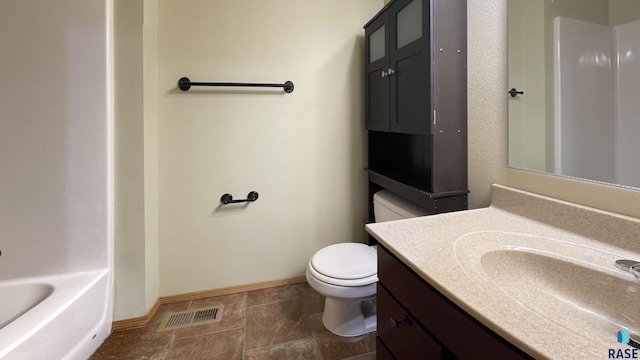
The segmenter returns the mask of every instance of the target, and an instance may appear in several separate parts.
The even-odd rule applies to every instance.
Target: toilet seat
[[[329,284],[348,287],[363,286],[369,285],[377,282],[377,255],[375,250],[364,244],[358,243],[341,243],[328,246],[317,252],[311,259],[308,267],[311,274],[317,279]]]

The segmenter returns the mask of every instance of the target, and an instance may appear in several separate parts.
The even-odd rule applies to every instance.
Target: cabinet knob
[[[387,72],[389,76],[394,74],[396,72],[391,68],[389,68]]]
[[[396,329],[400,327],[400,325],[406,324],[404,319],[398,319],[391,317],[390,320],[391,325]]]
[[[387,75],[386,71],[383,70],[381,73],[382,78],[386,77]]]

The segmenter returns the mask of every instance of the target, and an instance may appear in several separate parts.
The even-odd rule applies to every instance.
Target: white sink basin
[[[640,334],[640,285],[632,275],[616,268],[613,263],[624,256],[573,243],[519,233],[497,232],[470,233],[458,239],[454,247],[457,259],[467,276],[485,288],[496,290],[506,295],[506,301],[513,301],[560,326],[595,342],[609,340],[623,327],[629,329],[631,333]]]

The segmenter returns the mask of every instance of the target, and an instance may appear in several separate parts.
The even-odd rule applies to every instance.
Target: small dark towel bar
[[[287,81],[283,84],[256,83],[233,83],[211,82],[192,82],[188,77],[183,77],[178,80],[178,86],[182,91],[187,91],[193,86],[210,86],[233,87],[282,87],[286,93],[291,93],[294,89],[294,85],[291,81]]]
[[[222,196],[220,200],[222,204],[226,205],[227,204],[245,202],[253,202],[257,200],[259,195],[256,191],[252,191],[247,195],[247,199],[244,199],[234,200],[232,195],[228,193],[227,193],[223,195]]]

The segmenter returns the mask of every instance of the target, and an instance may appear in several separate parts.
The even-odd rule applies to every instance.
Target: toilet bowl
[[[359,243],[338,243],[326,247],[315,253],[309,261],[306,273],[306,278],[310,286],[322,295],[326,297],[322,319],[323,323],[328,330],[337,335],[346,337],[357,336],[376,330],[376,305],[375,300],[377,279],[377,256],[375,247]],[[386,190],[382,190],[374,194],[374,215],[377,222],[396,220],[427,215],[426,210]]]

